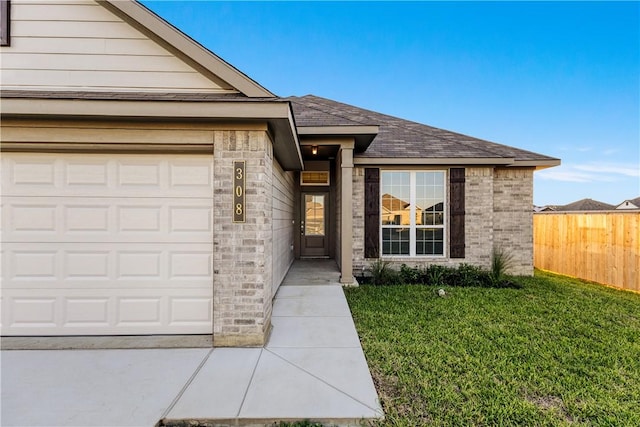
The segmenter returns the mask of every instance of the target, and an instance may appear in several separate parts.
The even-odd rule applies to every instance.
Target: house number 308
[[[233,184],[234,188],[233,193],[233,223],[243,223],[246,221],[245,210],[245,185],[246,181],[245,174],[245,161],[233,161],[234,171],[234,175]]]

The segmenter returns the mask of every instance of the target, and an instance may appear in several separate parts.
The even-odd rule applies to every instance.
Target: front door
[[[302,204],[301,209],[301,257],[329,257],[328,221],[328,205],[329,197],[328,193],[303,193],[301,200]]]

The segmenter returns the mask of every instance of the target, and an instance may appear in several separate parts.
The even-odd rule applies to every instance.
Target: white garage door
[[[2,335],[125,335],[148,334],[212,334],[212,234],[213,156],[195,155],[68,154],[2,153]]]

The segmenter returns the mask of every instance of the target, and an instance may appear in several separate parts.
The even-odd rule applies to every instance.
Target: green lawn
[[[380,425],[395,426],[445,425],[450,426],[486,425],[575,425],[640,426],[640,295],[611,289],[552,274],[537,272],[534,278],[516,278],[524,285],[522,289],[462,288],[445,288],[447,295],[439,298],[436,288],[428,286],[365,286],[345,290],[361,340],[386,416]]]

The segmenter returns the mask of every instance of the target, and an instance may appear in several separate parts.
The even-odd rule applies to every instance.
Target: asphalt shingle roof
[[[4,90],[0,92],[2,98],[79,99],[110,100],[140,100],[208,102],[213,101],[242,102],[258,102],[262,101],[275,102],[290,102],[297,127],[354,126],[378,126],[379,131],[371,144],[365,152],[356,153],[356,157],[367,158],[481,158],[514,159],[518,161],[558,161],[555,158],[437,128],[312,95],[300,97],[276,98],[250,98],[240,94],[155,93],[133,92],[94,92],[72,91],[63,92]]]
[[[615,209],[615,206],[606,203],[591,199],[587,198],[563,206],[559,206],[555,209],[558,211],[592,211],[607,210],[611,210]]]
[[[375,125],[379,126],[379,133],[365,152],[357,154],[358,157],[371,158],[510,158],[521,161],[558,160],[548,156],[464,135],[364,109],[312,95],[307,96],[283,98],[291,102],[297,126],[301,127],[324,126],[336,126]]]

